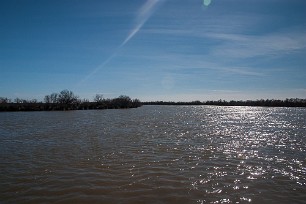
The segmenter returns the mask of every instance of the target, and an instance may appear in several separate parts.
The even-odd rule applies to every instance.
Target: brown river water
[[[207,106],[144,106],[136,109],[53,112],[0,112],[0,203],[201,203],[306,203],[306,108],[229,107]]]

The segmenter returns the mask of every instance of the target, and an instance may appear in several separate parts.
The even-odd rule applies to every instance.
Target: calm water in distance
[[[229,107],[207,106],[144,106],[140,108],[124,110],[106,110],[51,112],[10,112],[0,113],[0,203],[262,203],[306,203],[306,108]]]

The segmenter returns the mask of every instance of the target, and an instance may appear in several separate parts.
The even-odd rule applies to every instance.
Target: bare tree
[[[11,100],[5,97],[0,97],[0,103],[11,103]]]
[[[17,97],[17,98],[14,99],[14,102],[17,103],[25,103],[25,100],[23,99],[21,99]]]
[[[27,103],[38,103],[38,100],[36,99],[32,99],[27,101],[29,102]]]
[[[64,91],[61,91],[58,97],[58,102],[62,104],[68,104],[66,105],[73,104],[74,104],[78,102],[78,96],[74,95],[75,94],[71,91],[67,90],[62,90]]]
[[[58,103],[59,101],[58,102],[59,96],[59,94],[57,93],[52,93],[50,96],[51,103]]]
[[[80,103],[89,103],[89,100],[85,98],[81,100],[80,99]]]
[[[46,95],[44,98],[44,102],[47,103],[51,103],[51,96],[50,95]]]
[[[116,107],[117,108],[127,108],[131,107],[132,101],[130,97],[124,95],[120,95],[119,97],[112,100],[114,104]]]
[[[94,102],[98,103],[102,103],[104,100],[103,95],[101,94],[96,94],[96,96],[94,98]]]

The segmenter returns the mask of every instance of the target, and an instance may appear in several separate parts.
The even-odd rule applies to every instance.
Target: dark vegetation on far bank
[[[143,104],[137,99],[131,99],[130,97],[122,95],[116,98],[111,99],[107,99],[103,98],[103,95],[97,94],[91,103],[88,99],[81,99],[71,91],[67,90],[64,90],[59,93],[54,93],[45,96],[43,102],[39,102],[36,100],[28,100],[17,98],[12,101],[11,99],[0,97],[0,111],[43,111],[76,110],[80,110],[103,109],[119,109],[136,108],[141,106]]]
[[[292,99],[279,100],[269,99],[265,100],[263,99],[259,100],[235,101],[234,100],[228,101],[223,100],[213,101],[208,101],[200,102],[202,101],[182,102],[168,102],[160,101],[146,102],[142,102],[143,105],[206,105],[227,106],[253,106],[274,107],[306,107],[306,99],[290,98]]]
[[[260,99],[262,100],[233,101],[235,100],[228,101],[222,100],[214,101],[210,101],[174,102],[159,101],[145,102],[141,102],[137,99],[131,99],[130,97],[122,95],[116,98],[110,99],[106,99],[100,94],[96,94],[92,102],[87,99],[81,99],[71,91],[67,90],[64,90],[59,93],[53,93],[44,97],[44,101],[40,102],[36,100],[28,100],[17,98],[12,101],[12,100],[4,97],[0,97],[0,111],[37,111],[72,110],[80,110],[103,109],[120,109],[135,108],[139,107],[143,105],[205,105],[228,106],[252,106],[275,107],[306,107],[306,99],[302,99],[294,98],[282,100],[266,99],[268,100]]]

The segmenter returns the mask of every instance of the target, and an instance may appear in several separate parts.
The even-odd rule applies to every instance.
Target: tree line
[[[288,99],[282,100],[269,99],[263,100],[265,99],[257,100],[249,100],[243,101],[241,100],[237,101],[233,100],[229,101],[222,100],[212,101],[213,100],[207,101],[203,101],[203,102],[196,100],[198,101],[184,102],[160,101],[144,102],[141,104],[146,105],[206,105],[227,106],[253,106],[274,107],[306,107],[306,99],[292,98]]]
[[[100,94],[96,94],[93,99],[93,101],[89,101],[88,99],[81,99],[71,91],[67,90],[64,90],[58,93],[54,93],[45,96],[43,101],[39,102],[38,100],[34,99],[28,100],[19,98],[15,98],[14,100],[4,97],[0,97],[0,111],[41,111],[64,110],[79,110],[102,109],[116,109],[135,108],[139,107],[143,105],[205,105],[228,106],[253,106],[276,107],[306,107],[306,99],[293,98],[282,100],[269,99],[238,101],[233,100],[229,101],[222,100],[212,101],[213,100],[200,102],[199,100],[188,102],[158,101],[142,102],[138,99],[131,99],[130,97],[123,95],[113,99],[105,98]]]
[[[105,98],[100,94],[96,94],[92,102],[87,99],[81,99],[71,91],[67,90],[64,90],[58,93],[53,93],[44,97],[44,101],[38,102],[38,100],[34,99],[29,100],[17,98],[13,100],[5,97],[0,97],[0,111],[41,111],[64,110],[79,110],[102,109],[117,109],[136,108],[141,106],[142,104],[139,99],[132,99],[128,96],[122,95],[116,98],[111,99]]]

